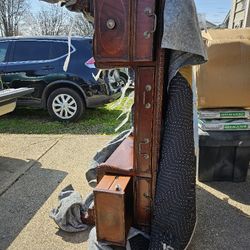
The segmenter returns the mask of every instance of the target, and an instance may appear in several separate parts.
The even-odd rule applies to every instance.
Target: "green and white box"
[[[240,118],[241,119],[245,118],[246,119],[250,119],[250,110],[240,109],[224,110],[226,109],[214,109],[208,110],[210,109],[206,109],[202,110],[199,110],[198,112],[200,120],[201,119],[236,119]]]
[[[203,120],[199,119],[198,124],[200,129],[201,129],[204,131],[239,131],[250,130],[250,120],[243,119],[233,120]]]

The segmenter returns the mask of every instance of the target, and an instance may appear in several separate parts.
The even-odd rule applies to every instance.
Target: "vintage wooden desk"
[[[128,227],[127,221],[131,221],[132,225],[146,232],[150,230],[151,217],[156,183],[158,158],[159,158],[161,125],[162,125],[162,110],[165,55],[165,50],[160,47],[163,24],[163,18],[164,0],[94,0],[93,7],[95,22],[94,53],[97,68],[133,67],[135,71],[135,116],[134,133],[124,141],[107,161],[98,167],[98,178],[99,184],[95,190],[95,207],[97,234],[98,240],[105,240],[117,245],[125,245]],[[107,180],[116,182],[116,188],[112,187]],[[127,206],[133,206],[132,214],[127,211]],[[122,181],[124,177],[127,181],[125,186]],[[103,216],[103,211],[107,212],[108,216]],[[117,201],[117,194],[121,201]],[[110,224],[106,222],[109,217]],[[132,196],[126,192],[132,192]],[[110,223],[116,221],[117,223]]]

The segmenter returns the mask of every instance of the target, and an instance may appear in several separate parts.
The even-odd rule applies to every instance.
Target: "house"
[[[231,10],[227,20],[225,21],[228,21],[228,28],[243,28],[250,27],[250,0],[233,0],[233,2]]]
[[[217,25],[207,20],[206,19],[206,15],[201,13],[198,13],[198,17],[199,25],[201,29],[201,30],[212,29],[216,29],[217,27]]]
[[[207,30],[208,29],[216,29],[217,27],[217,25],[209,21],[206,21]]]
[[[225,29],[229,27],[229,20],[230,18],[231,10],[229,10],[223,22],[221,23],[223,24],[218,25],[218,28],[223,29]]]

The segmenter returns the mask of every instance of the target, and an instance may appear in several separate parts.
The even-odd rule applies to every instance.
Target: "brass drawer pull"
[[[153,33],[155,33],[157,26],[157,17],[155,13],[153,13],[152,9],[148,7],[148,8],[145,9],[144,12],[148,17],[154,17],[154,23],[153,30],[151,31],[145,31],[144,34],[145,39],[149,39]]]
[[[115,20],[113,19],[108,19],[106,24],[108,29],[112,30],[113,29],[115,28],[116,24]]]

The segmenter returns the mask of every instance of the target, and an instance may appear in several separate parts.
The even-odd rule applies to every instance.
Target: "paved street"
[[[87,249],[88,232],[84,233],[70,234],[61,232],[53,221],[48,216],[51,209],[57,206],[57,197],[61,189],[70,184],[84,196],[90,191],[84,178],[84,174],[92,155],[111,138],[111,136],[91,135],[16,135],[0,134],[0,146],[1,150],[0,161],[0,249],[36,250],[77,249]],[[212,185],[198,184],[197,193],[197,206],[198,222],[196,231],[189,250],[250,249],[250,177],[247,182],[239,184],[233,183],[216,183]]]

